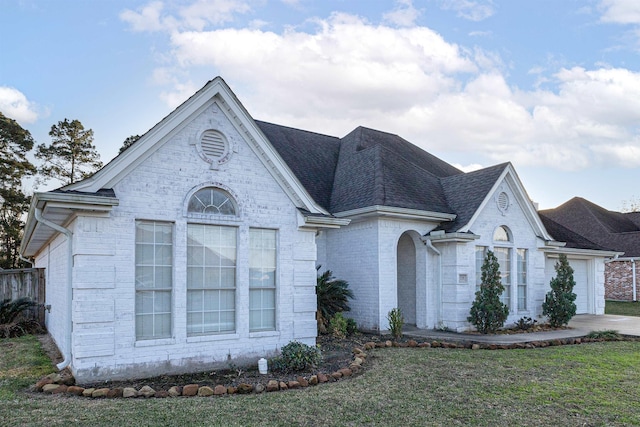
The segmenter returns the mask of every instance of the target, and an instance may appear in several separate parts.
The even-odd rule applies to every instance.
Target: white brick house
[[[541,315],[541,303],[548,288],[549,260],[562,251],[584,258],[587,279],[582,312],[603,313],[603,264],[612,252],[563,247],[545,229],[510,163],[466,174],[394,135],[361,128],[341,139],[253,120],[223,80],[215,78],[92,177],[57,190],[34,195],[20,252],[46,269],[48,315],[47,326],[69,365],[80,382],[192,371],[271,355],[292,340],[316,344],[316,264],[334,271],[335,276],[348,280],[356,296],[350,313],[363,329],[386,330],[386,313],[398,305],[409,322],[424,328],[444,326],[461,331],[470,327],[466,320],[474,294],[481,256],[486,247],[500,253],[509,289],[510,320]]]

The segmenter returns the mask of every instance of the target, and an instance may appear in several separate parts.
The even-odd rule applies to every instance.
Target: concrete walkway
[[[472,343],[484,343],[502,345],[559,339],[583,337],[592,331],[615,330],[621,334],[625,335],[640,336],[640,317],[607,315],[576,315],[569,323],[569,329],[552,331],[515,334],[503,334],[489,335],[462,333],[448,332],[435,330],[419,329],[410,326],[402,329],[405,336],[419,339],[440,340],[448,340]]]

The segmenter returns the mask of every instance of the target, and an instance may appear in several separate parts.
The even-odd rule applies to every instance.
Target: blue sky
[[[467,171],[511,160],[531,197],[542,208],[552,208],[577,195],[615,211],[622,208],[624,202],[640,197],[640,3],[636,0],[358,0],[290,0],[80,1],[0,0],[0,110],[30,131],[38,143],[50,143],[49,128],[63,118],[76,119],[95,132],[95,143],[105,163],[115,156],[125,137],[144,133],[213,77],[222,76],[254,118],[342,137],[359,125],[395,133]]]

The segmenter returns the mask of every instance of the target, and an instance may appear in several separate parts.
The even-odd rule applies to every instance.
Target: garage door
[[[569,259],[569,263],[574,270],[574,280],[576,284],[573,291],[577,296],[575,301],[576,307],[576,314],[584,314],[589,312],[589,298],[588,267],[588,260],[581,260]],[[556,276],[555,267],[557,260],[557,258],[546,259],[546,265],[545,272],[547,287],[552,278]]]

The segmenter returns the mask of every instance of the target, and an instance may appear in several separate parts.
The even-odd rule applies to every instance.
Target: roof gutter
[[[73,234],[70,230],[60,226],[42,216],[42,209],[37,207],[35,208],[34,214],[37,221],[65,235],[67,242],[68,257],[67,258],[67,285],[66,289],[67,309],[67,324],[65,336],[64,355],[64,360],[56,366],[60,371],[70,365],[71,361],[71,348],[73,321],[72,320],[72,303],[73,295],[72,286],[73,282],[72,278],[73,268],[73,247],[72,243]]]

